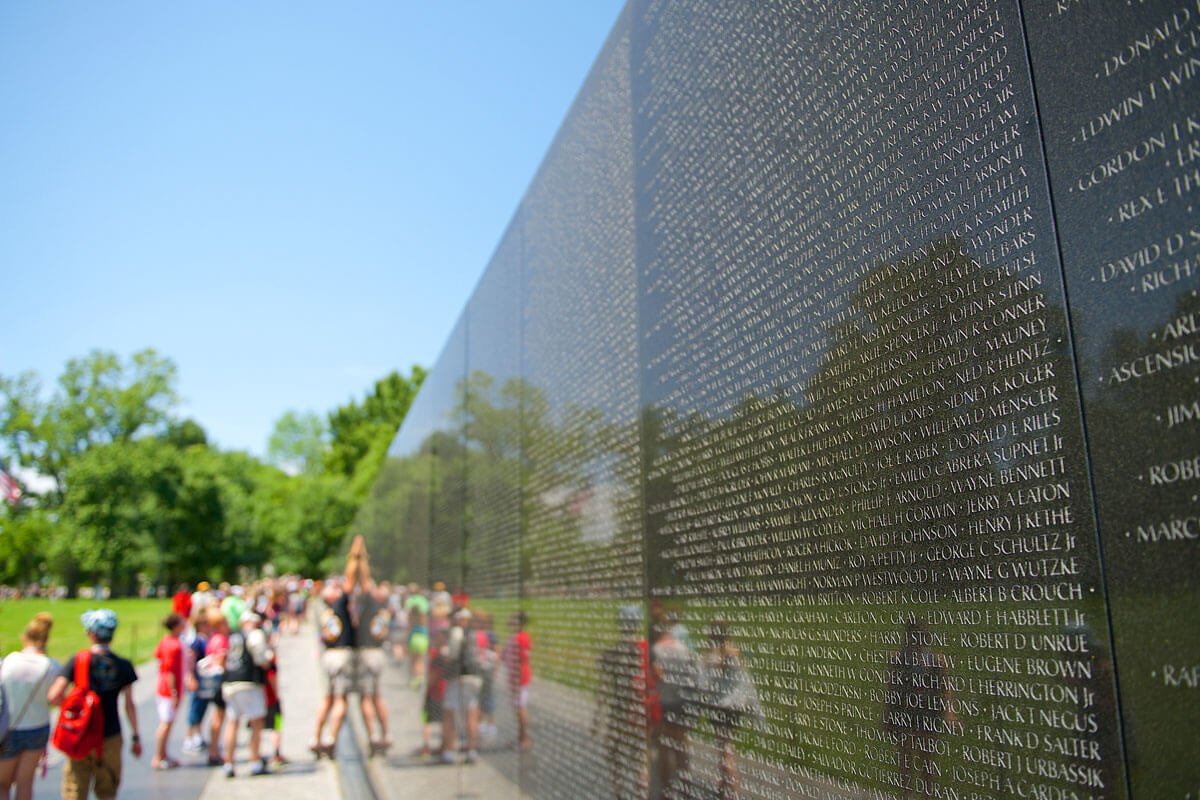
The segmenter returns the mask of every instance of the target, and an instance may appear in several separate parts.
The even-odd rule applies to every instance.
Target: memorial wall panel
[[[1087,3],[1026,2],[1032,57],[1078,353],[1099,524],[1104,551],[1132,793],[1139,797],[1200,797],[1200,760],[1196,759],[1196,724],[1200,719],[1200,639],[1196,618],[1200,564],[1200,469],[1200,300],[1200,6],[1193,2]]]
[[[525,790],[538,796],[569,796],[578,786],[613,787],[616,793],[636,793],[645,772],[645,736],[628,723],[637,709],[622,708],[612,693],[612,670],[639,666],[614,657],[619,608],[641,609],[644,592],[637,437],[638,411],[635,276],[627,17],[621,17],[524,199],[525,243],[523,290],[523,372],[528,392],[524,409],[525,507],[523,592],[534,630],[534,690],[531,694],[531,716],[541,721],[536,758],[523,773]]]
[[[652,609],[662,605],[664,653],[683,652],[675,641],[685,630],[702,658],[742,662],[758,688],[763,724],[733,737],[714,719],[687,717],[687,729],[711,731],[715,748],[735,748],[755,767],[738,778],[714,753],[709,769],[661,779],[738,786],[743,797],[770,796],[779,787],[995,796],[1085,790],[1102,793],[1123,784],[1119,754],[1106,620],[1057,255],[1018,10],[1000,3],[886,6],[866,1],[838,3],[835,15],[785,2],[652,4],[634,38],[642,57],[634,77],[639,199],[643,400],[659,423],[648,451],[647,535]],[[669,762],[674,742],[660,742],[659,764]]]
[[[466,360],[468,318],[463,315],[456,324],[436,364],[425,379],[420,394],[429,393],[434,413],[431,432],[427,441],[432,463],[431,508],[429,559],[429,575],[434,587],[444,586],[447,593],[461,589],[465,559],[464,552],[466,531],[467,467],[464,436]]]
[[[468,305],[469,324],[463,425],[467,481],[463,589],[470,598],[473,626],[487,635],[494,653],[520,629],[516,616],[520,613],[521,437],[520,319],[518,315],[523,244],[520,217],[515,218],[500,243]],[[495,665],[491,683],[492,699],[483,718],[486,745],[480,756],[509,779],[508,786],[495,786],[490,777],[465,769],[460,791],[498,798],[518,796],[520,751],[492,746],[498,742],[516,742],[520,734],[510,697],[506,666]]]
[[[1200,624],[1195,615],[1200,464],[1200,358],[1196,358],[1200,156],[1200,2],[1057,0],[871,3],[867,0],[635,0],[624,10],[400,433],[356,526],[370,532],[398,575],[462,585],[496,624],[520,609],[534,642],[529,708],[533,748],[490,759],[513,785],[486,791],[539,797],[1146,798],[1200,796],[1193,730],[1200,724]]]
[[[407,583],[413,581],[428,586],[430,582],[429,561],[432,515],[433,460],[429,448],[436,413],[432,401],[432,394],[425,392],[415,397],[405,417],[404,423],[389,448],[378,477],[352,525],[351,535],[363,535],[376,577]]]

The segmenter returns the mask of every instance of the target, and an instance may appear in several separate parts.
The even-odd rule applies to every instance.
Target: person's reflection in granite
[[[743,663],[738,648],[730,637],[727,622],[718,618],[711,621],[706,631],[708,646],[702,660],[703,690],[703,712],[713,731],[716,746],[720,754],[720,780],[717,790],[717,797],[724,800],[737,797],[738,774],[735,747],[735,736],[745,717],[759,713],[758,691]]]
[[[928,632],[922,620],[915,620],[907,625],[904,647],[893,656],[885,694],[883,726],[886,733],[895,740],[898,753],[898,770],[904,798],[941,796],[937,790],[938,770],[934,761],[939,733],[954,721],[953,700],[947,679],[947,663],[944,654],[927,649]]]
[[[651,723],[657,723],[660,713],[649,670],[648,644],[642,633],[642,610],[635,606],[623,606],[617,612],[618,640],[601,654],[598,665],[597,702],[591,728],[592,735],[602,737],[612,793],[619,800],[641,800],[649,794],[649,760],[648,737]]]
[[[667,800],[682,796],[682,785],[688,768],[690,745],[690,732],[693,726],[699,680],[699,665],[696,657],[687,644],[676,637],[677,626],[668,618],[658,626],[650,657],[651,669],[658,692],[661,716],[654,728],[654,739],[657,771],[657,797]]]

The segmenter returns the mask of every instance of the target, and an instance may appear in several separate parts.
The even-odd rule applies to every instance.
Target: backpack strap
[[[88,648],[77,652],[75,660],[75,684],[84,689],[89,688],[89,682],[88,678],[91,658],[91,650]]]

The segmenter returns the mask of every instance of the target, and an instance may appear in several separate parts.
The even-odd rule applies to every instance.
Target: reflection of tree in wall
[[[634,526],[636,499],[623,485],[615,516],[624,523],[610,542],[586,541],[581,506],[602,464],[608,473],[624,476],[632,471],[620,467],[635,457],[636,440],[628,430],[605,423],[602,411],[569,405],[556,413],[543,390],[520,378],[500,382],[478,370],[456,388],[456,406],[449,414],[461,427],[448,426],[428,436],[417,453],[388,459],[356,523],[356,532],[364,534],[372,560],[384,576],[428,582],[440,579],[456,585],[461,578],[472,592],[488,596],[511,595],[522,580],[532,592],[558,597],[618,591],[613,584],[630,581],[622,573],[632,548],[639,552],[636,582],[640,587],[640,533]]]
[[[428,444],[433,457],[429,559],[430,581],[444,581],[451,589],[461,588],[467,523],[467,494],[466,451],[461,425],[449,425],[431,435]]]
[[[388,457],[382,464],[377,478],[360,509],[350,532],[350,536],[363,535],[370,556],[373,577],[403,582],[416,581],[428,586],[433,457],[430,448],[426,447],[415,453],[402,457]]]
[[[945,238],[914,255],[878,265],[857,282],[825,334],[824,358],[802,387],[780,385],[769,397],[746,396],[726,418],[679,418],[666,408],[645,411],[648,553],[652,586],[680,585],[696,578],[679,566],[679,537],[697,535],[665,524],[666,510],[681,491],[673,473],[701,465],[704,487],[723,515],[695,518],[712,539],[749,531],[773,530],[794,541],[820,545],[804,576],[895,573],[901,561],[921,557],[923,546],[889,544],[877,534],[906,510],[931,517],[908,527],[966,526],[967,521],[995,515],[995,509],[968,510],[957,504],[968,495],[983,497],[996,492],[1006,446],[1034,435],[1019,428],[1023,417],[998,404],[1017,392],[992,390],[991,385],[1039,362],[1052,363],[1058,398],[1073,392],[1059,309],[1049,306],[1036,277],[982,268],[967,256],[958,241]],[[971,323],[1020,306],[1034,311],[1006,326],[1034,334],[1008,342],[997,338],[1001,330],[971,332]],[[1034,358],[977,378],[964,370],[972,364],[1036,345]],[[760,561],[751,545],[723,557],[761,566],[761,571],[776,576],[789,573],[779,559]],[[852,552],[869,557],[865,565],[851,567],[846,557]],[[685,515],[700,503],[674,501]],[[746,591],[734,581],[724,584],[731,593]],[[795,328],[823,335],[802,320]],[[841,587],[851,592],[863,587],[862,581]],[[1071,426],[1059,426],[1054,431],[1064,436]]]
[[[958,588],[992,583],[980,573],[947,571],[946,567],[987,566],[984,556],[926,558],[936,546],[1011,535],[994,527],[1013,514],[1003,495],[1023,482],[1000,483],[1000,472],[1034,459],[1013,448],[1046,432],[1064,436],[1063,455],[1079,452],[1077,420],[1042,413],[1062,413],[1058,401],[1016,411],[1005,402],[1047,385],[1049,398],[1069,399],[1076,390],[1066,349],[1062,309],[1048,302],[1037,275],[981,268],[954,239],[944,239],[911,256],[875,266],[846,291],[844,307],[822,331],[803,319],[791,327],[824,340],[821,361],[801,386],[781,385],[765,396],[748,395],[725,417],[682,416],[665,407],[644,411],[648,567],[651,594],[660,597],[751,595],[762,609],[774,607],[771,596],[802,593],[854,600],[870,589]],[[1008,379],[1037,365],[1050,365],[1053,377],[1028,389],[1007,386]],[[1077,515],[1087,518],[1086,480],[1066,458]],[[856,703],[864,719],[879,719],[882,712],[864,686]],[[824,768],[819,760],[805,758],[795,765],[857,781],[861,776]],[[778,718],[787,719],[800,700],[779,701],[789,690],[774,690]],[[948,539],[898,537],[940,529],[955,531]],[[794,579],[802,588],[759,589],[774,579]],[[982,320],[999,323],[1011,309],[1014,317],[985,331],[971,327]],[[990,374],[974,374],[971,367],[989,363],[998,368]],[[913,610],[914,603],[900,598],[889,611]],[[775,676],[754,674],[759,686],[775,686]],[[744,648],[751,643],[735,625],[734,636]],[[792,724],[795,741],[805,740],[800,722]],[[722,569],[737,577],[715,579]],[[794,666],[804,673],[808,656]],[[944,593],[940,608],[953,603]],[[792,346],[811,348],[810,339]]]
[[[515,596],[519,589],[521,459],[520,454],[520,432],[523,383],[512,379],[498,385],[492,375],[476,370],[458,388],[457,395],[464,426],[468,506],[467,538],[464,555],[464,585],[470,594],[487,597]]]

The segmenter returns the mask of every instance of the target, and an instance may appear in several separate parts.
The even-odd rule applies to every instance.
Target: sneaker
[[[445,763],[455,763],[457,759],[457,754],[455,751],[451,751],[447,750],[442,753],[441,760]]]
[[[223,763],[223,771],[226,778],[232,778],[235,776],[234,767],[232,763]]]
[[[476,762],[477,758],[477,751],[473,750],[469,750],[467,754],[465,759],[467,764],[472,764]]]
[[[268,761],[265,759],[260,759],[256,766],[251,770],[250,775],[254,776],[270,774],[270,769]]]

